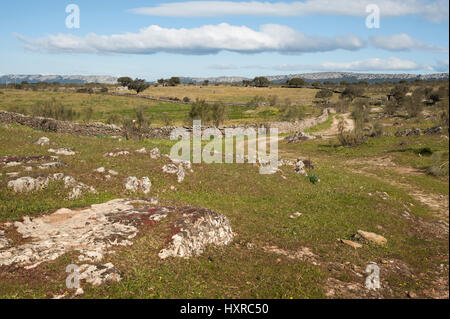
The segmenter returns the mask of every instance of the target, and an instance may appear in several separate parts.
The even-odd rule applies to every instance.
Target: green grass
[[[136,98],[132,96],[114,96],[98,94],[71,93],[63,92],[27,91],[19,90],[3,90],[0,96],[0,110],[10,111],[25,114],[32,114],[33,107],[36,103],[48,102],[54,100],[67,108],[71,108],[81,115],[75,120],[83,123],[86,119],[86,113],[89,108],[93,109],[91,121],[107,122],[111,118],[113,123],[121,125],[123,118],[136,118],[134,109],[144,109],[144,114],[151,124],[158,126],[165,126],[165,116],[170,119],[170,125],[180,125],[191,123],[188,117],[191,105],[185,104],[162,102]],[[275,121],[279,120],[279,114],[276,112],[268,112],[257,110],[253,108],[245,106],[234,106],[230,105],[225,107],[227,114],[225,124],[233,124],[251,122],[263,123],[269,121]],[[305,106],[305,116],[318,116],[321,110],[312,106]],[[226,99],[222,102],[227,102]]]
[[[76,201],[65,200],[67,193],[60,184],[52,184],[48,189],[32,194],[15,194],[6,188],[6,172],[21,171],[21,176],[30,175],[17,167],[0,169],[0,222],[17,220],[24,216],[39,216],[63,207],[81,207],[115,198],[127,197],[123,184],[127,176],[149,176],[153,184],[151,195],[170,205],[192,205],[206,207],[226,215],[229,219],[237,236],[231,245],[220,248],[208,248],[202,256],[188,260],[174,259],[162,261],[156,256],[169,232],[168,224],[164,221],[156,228],[143,230],[132,247],[117,249],[117,254],[106,257],[102,262],[113,262],[122,274],[123,280],[118,283],[97,287],[83,286],[88,298],[325,298],[324,283],[331,275],[325,263],[350,263],[364,268],[368,262],[388,258],[399,259],[407,263],[415,274],[425,273],[442,263],[440,256],[448,252],[448,240],[430,239],[433,235],[419,231],[414,223],[401,217],[405,204],[412,203],[411,213],[431,222],[436,220],[432,212],[401,188],[393,186],[389,181],[352,172],[345,161],[388,155],[399,165],[408,164],[415,167],[425,167],[429,162],[428,158],[418,156],[414,150],[425,145],[434,150],[448,150],[448,143],[434,136],[400,138],[390,137],[375,138],[355,148],[339,147],[336,140],[329,142],[317,140],[296,144],[279,143],[282,157],[310,156],[317,168],[314,172],[322,181],[313,186],[307,177],[296,175],[290,167],[282,167],[282,174],[260,175],[256,166],[249,164],[197,164],[182,184],[177,184],[175,176],[167,176],[161,170],[164,160],[151,160],[145,155],[133,153],[136,149],[158,147],[166,154],[174,142],[165,140],[121,141],[111,138],[75,136],[42,132],[14,125],[7,128],[0,125],[0,155],[51,155],[46,148],[32,144],[38,137],[46,136],[60,147],[69,147],[78,152],[75,156],[62,158],[68,165],[60,169],[49,170],[49,173],[62,172],[96,188],[100,194],[85,196]],[[74,256],[69,254],[42,266],[33,278],[28,272],[22,276],[11,274],[0,276],[0,298],[45,298],[64,291],[65,268],[69,262],[77,262]],[[259,246],[274,245],[287,250],[294,250],[307,246],[320,258],[322,265],[296,261],[257,249],[246,249],[247,241]],[[359,229],[379,233],[389,240],[385,248],[367,245],[357,251],[336,242],[337,238],[349,239]],[[422,174],[419,178],[409,175],[407,181],[428,192],[448,195],[448,176],[438,178]],[[425,289],[428,283],[417,284],[413,278],[406,276],[387,278],[397,297],[404,296],[404,288],[397,283],[404,282],[415,289]],[[118,171],[121,175],[106,183],[98,179],[91,171],[101,166]],[[128,150],[133,154],[123,158],[104,158],[103,154],[116,149]],[[401,179],[399,175],[387,171],[379,176],[392,179]],[[376,191],[389,193],[390,199],[384,200],[378,196],[372,196]],[[300,218],[290,220],[289,215],[297,211],[303,213]],[[364,279],[350,277],[344,272],[338,271],[338,278]],[[399,146],[400,140],[408,143],[405,151]],[[41,279],[42,272],[48,277],[44,284]],[[177,191],[170,191],[170,185],[176,185]],[[42,174],[35,169],[31,175]]]

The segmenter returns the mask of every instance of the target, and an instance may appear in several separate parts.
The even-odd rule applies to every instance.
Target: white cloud
[[[317,64],[304,65],[300,64],[289,64],[270,66],[250,65],[239,67],[234,67],[237,69],[257,69],[274,70],[286,72],[303,71],[314,71],[341,72],[354,71],[358,72],[367,71],[386,71],[384,72],[393,71],[417,71],[421,70],[432,71],[435,69],[425,64],[419,64],[412,61],[403,60],[393,57],[390,58],[386,59],[373,58],[359,61],[345,62],[324,62]],[[447,70],[448,68],[448,60],[447,62]]]
[[[235,65],[231,64],[214,64],[209,66],[210,69],[219,70],[230,70],[238,68]]]
[[[307,0],[303,2],[298,1],[292,2],[274,2],[248,1],[244,2],[224,1],[195,1],[164,3],[151,7],[146,7],[129,10],[130,12],[154,16],[183,17],[204,17],[227,16],[296,16],[319,15],[348,16],[356,16],[363,17],[367,15],[365,7],[369,4],[377,4],[380,8],[382,17],[391,17],[413,15],[419,15],[424,18],[433,22],[438,22],[448,20],[449,10],[449,5],[447,0]]]
[[[448,53],[448,49],[431,45],[427,45],[418,40],[415,39],[404,33],[387,36],[370,36],[370,43],[377,48],[393,51],[407,51],[414,50],[427,51],[439,53]]]
[[[224,23],[217,25],[206,25],[201,27],[189,29],[183,28],[179,29],[165,28],[154,25],[142,29],[137,33],[130,33],[106,35],[89,34],[83,38],[68,34],[49,35],[43,38],[28,39],[20,35],[15,36],[25,43],[25,48],[30,50],[60,53],[86,53],[109,54],[150,54],[160,52],[191,54],[211,54],[223,51],[229,51],[243,53],[273,52],[286,53],[326,52],[339,49],[350,50],[357,50],[365,47],[365,42],[354,35],[349,35],[333,37],[326,37],[310,36],[286,26],[271,24],[262,25],[258,31],[245,26],[234,26]]]

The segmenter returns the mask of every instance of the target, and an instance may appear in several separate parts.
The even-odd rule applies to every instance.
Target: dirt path
[[[449,196],[430,193],[420,188],[416,185],[409,184],[388,178],[383,178],[375,174],[368,171],[368,169],[381,169],[393,171],[400,174],[424,174],[424,172],[411,167],[403,167],[396,165],[389,157],[380,158],[363,160],[353,160],[347,161],[347,164],[356,165],[363,164],[366,166],[360,169],[350,168],[352,172],[366,176],[376,178],[393,186],[398,187],[404,190],[413,198],[424,205],[430,208],[434,215],[446,221],[449,221]]]
[[[344,131],[352,131],[354,128],[354,121],[351,117],[349,112],[344,114],[336,115],[333,117],[333,121],[331,127],[322,131],[317,132],[314,134],[318,135],[322,135],[323,138],[330,138],[333,136],[337,135],[339,132],[338,127],[339,123],[342,118],[344,119]]]

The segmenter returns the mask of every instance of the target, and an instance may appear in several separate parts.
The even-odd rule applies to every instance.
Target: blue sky
[[[384,73],[425,73],[448,72],[448,29],[448,0],[333,0],[273,1],[157,1],[56,0],[26,1],[3,1],[0,13],[0,34],[2,41],[0,52],[0,74],[64,74],[130,76],[154,80],[162,77],[179,76],[254,76],[326,71],[371,72]],[[370,3],[377,4],[380,9],[380,28],[367,29],[365,6]],[[80,12],[80,29],[66,28],[66,6],[72,3],[78,5]]]

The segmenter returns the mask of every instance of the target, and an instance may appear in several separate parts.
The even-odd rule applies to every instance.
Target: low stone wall
[[[89,135],[93,136],[104,135],[114,136],[115,135],[120,136],[124,134],[120,127],[113,125],[108,125],[100,123],[92,123],[84,125],[66,121],[61,121],[50,118],[28,116],[12,112],[0,111],[0,122],[14,124],[18,124],[31,127],[37,129],[53,132],[81,135]]]
[[[101,123],[78,124],[72,122],[55,120],[50,118],[36,117],[28,116],[16,113],[4,111],[0,111],[0,123],[18,124],[46,131],[71,134],[93,136],[105,135],[110,136],[125,136],[124,132],[122,128],[115,125],[109,125]],[[279,133],[287,133],[301,131],[324,122],[328,119],[328,109],[324,109],[322,115],[316,118],[311,118],[293,122],[270,122],[263,124],[235,125],[222,127],[219,129],[223,132],[227,128],[236,128],[240,127],[247,128],[256,128],[260,127],[277,128]],[[162,127],[160,128],[153,128],[145,136],[146,138],[169,139],[171,132],[177,127]],[[192,132],[192,127],[184,127],[187,131]]]

